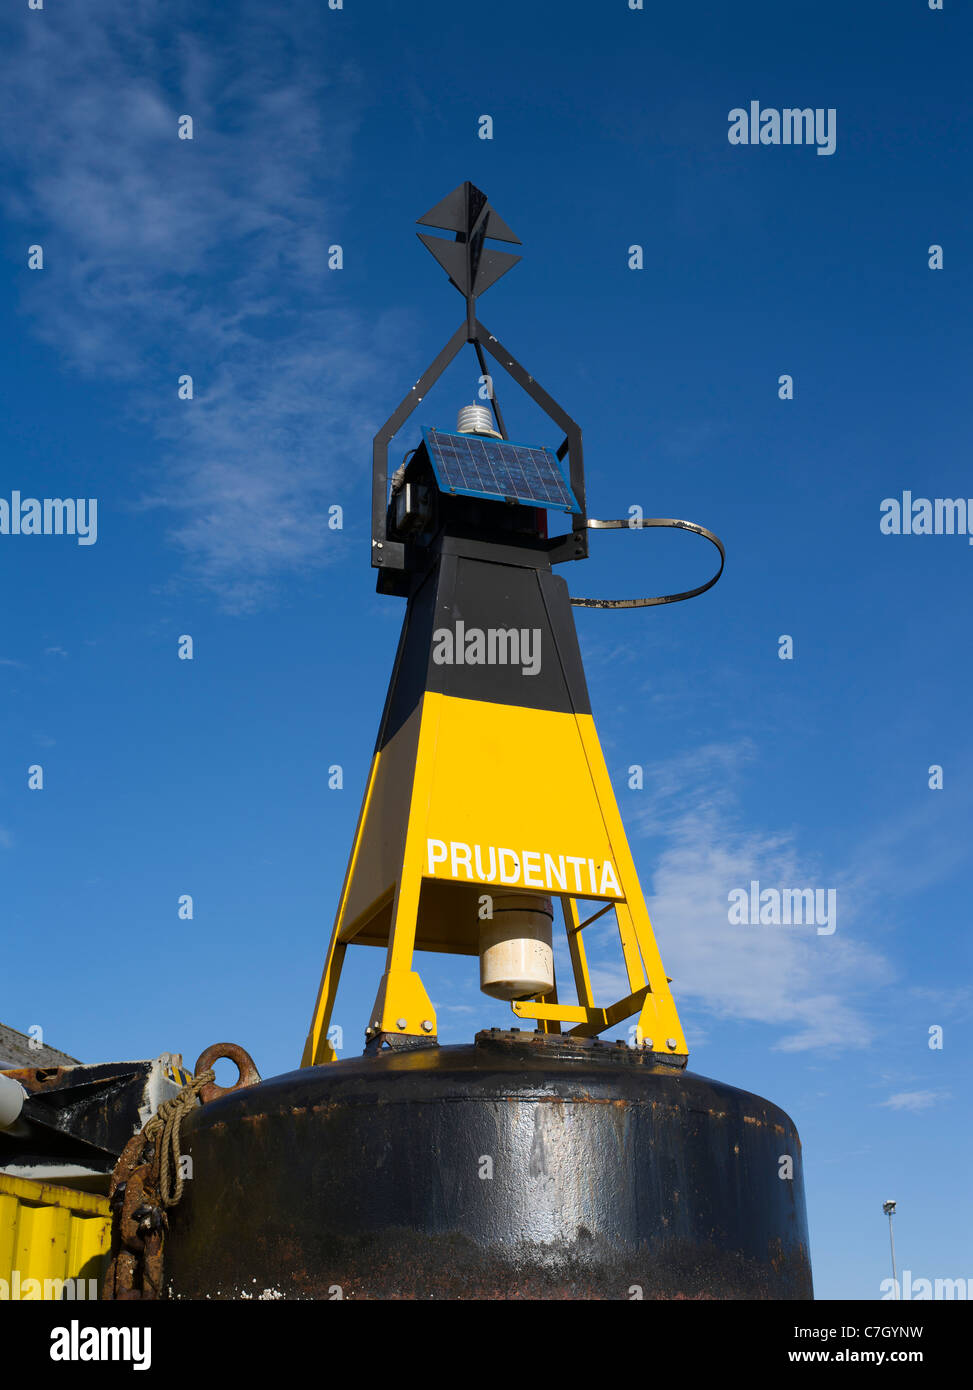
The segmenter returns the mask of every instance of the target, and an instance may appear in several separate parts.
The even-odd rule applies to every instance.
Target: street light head
[[[897,1205],[896,1201],[888,1200],[883,1203],[883,1212],[888,1215],[894,1214]]]

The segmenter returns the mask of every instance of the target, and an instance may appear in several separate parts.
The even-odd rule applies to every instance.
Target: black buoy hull
[[[649,1062],[625,1047],[590,1044],[573,1060],[533,1041],[538,1035],[481,1035],[477,1045],[397,1052],[302,1069],[221,1098],[190,1114],[183,1126],[182,1151],[192,1157],[192,1177],[170,1218],[165,1283],[170,1297],[215,1299],[243,1297],[410,1299],[677,1299],[808,1299],[812,1296],[800,1140],[791,1119],[774,1104],[722,1083]]]

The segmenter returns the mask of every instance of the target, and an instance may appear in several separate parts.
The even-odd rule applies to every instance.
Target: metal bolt
[[[666,1043],[667,1047],[672,1050],[676,1048],[677,1044],[676,1040],[672,1038],[667,1038]]]
[[[428,1032],[432,1032],[433,1028],[433,1022],[430,1020],[423,1020],[421,1026],[424,1031]]]
[[[397,1021],[397,1028],[405,1030],[408,1021],[404,1018],[398,1018]]]

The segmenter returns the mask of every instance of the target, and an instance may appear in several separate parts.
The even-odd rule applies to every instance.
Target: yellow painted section
[[[87,1298],[90,1287],[87,1281],[101,1279],[110,1245],[111,1216],[107,1197],[54,1185],[0,1174],[0,1299],[58,1299],[63,1280],[84,1280],[83,1293]]]
[[[515,1002],[517,1016],[536,1019],[544,1030],[571,1023],[573,1033],[590,1037],[636,1013],[636,1040],[677,1057],[688,1053],[592,717],[426,693],[409,719],[374,757],[302,1065],[320,1064],[336,1058],[326,1039],[345,947],[353,943],[386,947],[386,968],[368,1025],[383,1032],[419,1036],[435,1035],[436,1019],[419,976],[411,969],[415,949],[471,955],[478,951],[477,902],[495,886],[547,893],[562,900],[579,1004],[559,1004],[556,990],[544,1000]],[[593,998],[575,902],[600,899],[613,905],[630,993],[621,1000],[599,1006]]]
[[[371,1015],[371,1027],[383,1032],[408,1036],[434,1036],[437,1028],[437,1017],[419,974],[414,971],[394,968],[387,971],[382,977]]]
[[[384,748],[373,758],[337,916],[341,939],[348,940],[384,906],[390,904],[401,869],[409,820],[409,809],[418,758],[418,746],[425,705],[421,702]]]
[[[589,764],[589,755],[580,726],[585,717],[426,693],[427,718],[438,705],[438,727],[428,805],[423,833],[423,875],[461,882],[482,882],[490,867],[489,849],[508,851],[502,881],[498,871],[494,881],[531,891],[566,891],[581,897],[619,898],[623,894],[608,883],[601,892],[606,858],[617,881],[617,864]],[[430,864],[428,841],[480,849],[479,869],[471,853],[471,871],[456,862],[450,849],[444,862]],[[545,856],[550,856],[566,876],[563,888],[549,880]],[[561,856],[582,861],[560,867]]]
[[[403,864],[436,881],[470,885],[477,894],[485,890],[472,851],[479,846],[481,867],[489,871],[490,851],[506,850],[503,876],[495,869],[494,881],[501,886],[619,899],[618,868],[589,764],[589,750],[581,724],[591,718],[425,693],[418,707],[372,763],[337,917],[339,939],[386,945]],[[430,942],[424,941],[424,919],[419,926],[419,949],[449,949],[436,923],[452,919],[454,933],[461,910],[458,904],[435,898],[430,902]],[[470,847],[470,869],[452,872],[450,848],[454,845]],[[447,845],[446,861],[429,866],[429,840]],[[563,886],[543,879],[548,854],[565,878]],[[581,863],[560,862],[570,856]]]

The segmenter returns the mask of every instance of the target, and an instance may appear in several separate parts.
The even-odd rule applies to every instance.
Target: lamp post
[[[892,1265],[893,1279],[896,1299],[900,1299],[900,1293],[897,1279],[893,1230],[892,1223],[892,1217],[896,1208],[896,1202],[892,1200],[888,1200],[883,1203],[883,1212],[888,1215],[889,1223],[890,1241]]]

